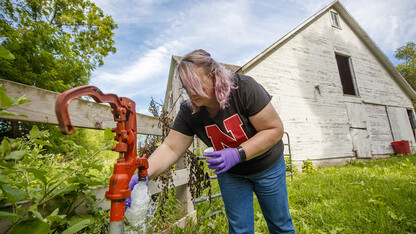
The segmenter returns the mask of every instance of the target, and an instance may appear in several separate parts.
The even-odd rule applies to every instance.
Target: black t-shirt
[[[233,89],[230,95],[229,104],[225,109],[221,109],[215,116],[210,116],[205,107],[201,107],[197,113],[192,114],[192,108],[188,105],[186,101],[181,104],[179,112],[171,128],[186,135],[192,136],[196,134],[207,146],[212,147],[217,151],[228,147],[235,148],[256,134],[256,130],[249,120],[249,117],[254,115],[261,111],[270,101],[271,97],[264,88],[251,77],[239,74],[235,74],[233,79],[238,89]],[[283,155],[283,142],[281,140],[263,154],[252,159],[237,164],[228,171],[229,172],[241,175],[248,175],[262,171],[275,163]]]

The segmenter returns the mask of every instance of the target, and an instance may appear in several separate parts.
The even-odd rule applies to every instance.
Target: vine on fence
[[[196,197],[200,196],[205,189],[209,187],[209,195],[211,195],[211,184],[209,178],[209,174],[204,172],[204,164],[201,160],[199,163],[196,155],[188,149],[183,156],[185,158],[186,166],[190,166],[190,172],[188,184],[190,190],[192,201],[194,201]],[[162,130],[162,136],[146,136],[145,142],[144,146],[139,147],[138,151],[140,155],[145,154],[149,155],[155,151],[157,147],[167,136],[174,121],[169,116],[169,112],[161,104],[157,103],[152,99],[149,106],[149,110],[153,116],[159,119],[159,126]],[[164,222],[165,217],[164,210],[166,202],[169,198],[169,189],[173,188],[173,179],[172,172],[173,166],[171,169],[166,171],[167,172],[159,176],[156,180],[162,182],[162,192],[160,193],[159,206],[159,214]]]
[[[187,163],[190,167],[190,178],[188,182],[188,186],[190,187],[191,196],[193,201],[202,194],[205,189],[208,188],[208,195],[210,198],[211,194],[211,183],[208,172],[204,172],[204,162],[198,160],[195,154],[188,150],[185,154],[186,160],[187,158]],[[209,201],[210,201],[211,204],[211,198]]]

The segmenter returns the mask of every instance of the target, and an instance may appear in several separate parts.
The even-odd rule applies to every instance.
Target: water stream
[[[131,193],[131,206],[125,211],[125,216],[128,221],[129,225],[125,229],[125,233],[129,234],[144,233],[153,233],[153,228],[150,224],[154,218],[154,214],[156,210],[157,206],[157,202],[152,201],[149,192],[148,194],[148,189],[144,182],[139,182],[134,188]]]

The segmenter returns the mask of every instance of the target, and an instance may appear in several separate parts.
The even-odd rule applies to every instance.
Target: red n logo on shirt
[[[207,135],[210,139],[212,144],[215,151],[221,150],[227,147],[230,148],[234,148],[238,146],[242,143],[249,139],[248,138],[244,131],[242,127],[243,124],[238,114],[235,114],[230,117],[224,120],[223,123],[227,131],[231,136],[228,135],[221,131],[216,124],[205,126],[205,128]]]

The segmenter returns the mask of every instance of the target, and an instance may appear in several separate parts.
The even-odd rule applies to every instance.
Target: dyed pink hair
[[[220,105],[220,109],[224,109],[228,104],[229,97],[231,90],[236,88],[234,85],[234,78],[233,74],[223,66],[212,59],[210,54],[204,50],[200,49],[191,52],[184,56],[176,67],[176,73],[179,77],[183,85],[187,90],[188,94],[195,94],[206,97],[209,96],[202,90],[203,81],[199,77],[196,72],[196,68],[203,68],[204,73],[208,75],[212,70],[215,75],[213,79],[214,79],[215,96]],[[198,112],[199,108],[188,99],[187,102],[192,108],[194,113]]]

